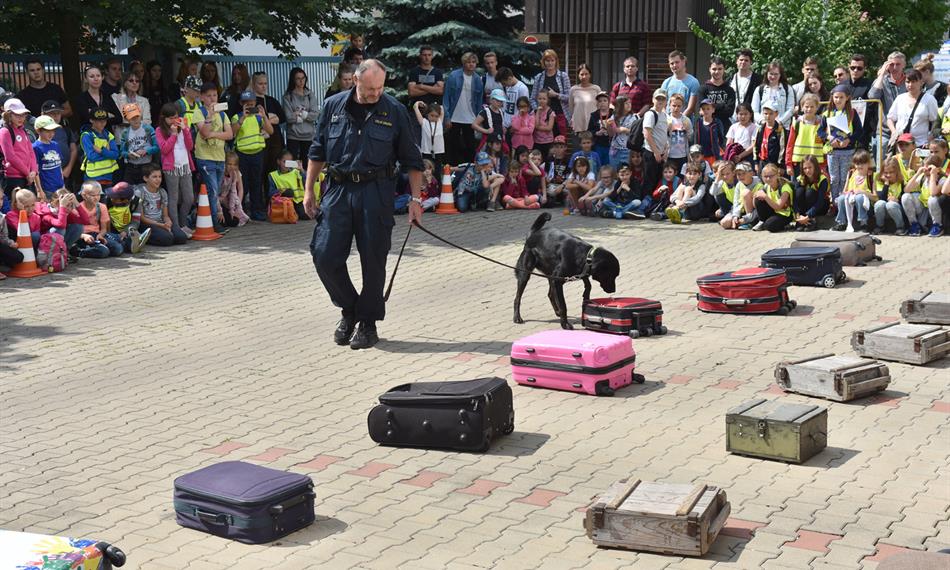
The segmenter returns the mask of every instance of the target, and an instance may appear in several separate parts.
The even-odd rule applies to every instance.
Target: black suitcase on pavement
[[[400,447],[445,448],[466,451],[486,451],[494,437],[511,433],[514,429],[514,414],[511,390],[505,379],[494,377],[452,382],[420,382],[396,386],[379,397],[380,404],[371,409],[367,419],[370,437],[377,443]]]
[[[628,335],[632,338],[643,336],[659,335],[666,334],[667,328],[663,323],[663,312],[661,302],[644,298],[619,297],[617,298],[601,298],[585,300],[583,304],[582,324],[586,329],[594,331]]]
[[[842,268],[841,251],[836,247],[794,247],[769,250],[761,256],[761,267],[784,269],[789,283],[796,285],[823,286],[827,288],[833,288],[847,279],[846,275]]]

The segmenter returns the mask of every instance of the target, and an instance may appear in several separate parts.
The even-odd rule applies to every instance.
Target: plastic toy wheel
[[[652,328],[644,328],[642,332],[643,336],[648,337],[652,336],[653,332]]]
[[[640,336],[640,332],[641,331],[633,329],[635,330],[631,330],[628,334],[630,338],[635,339],[639,337]]]
[[[834,288],[837,283],[834,277],[830,275],[826,275],[822,281],[822,285],[826,288]]]
[[[661,325],[655,328],[655,333],[659,335],[663,335],[667,334],[668,330],[668,329],[665,325]]]
[[[790,309],[788,305],[783,305],[778,309],[777,314],[783,316],[788,315],[790,311]]]
[[[641,374],[633,373],[632,376],[632,381],[635,383],[639,384],[643,384],[645,381],[645,376]]]

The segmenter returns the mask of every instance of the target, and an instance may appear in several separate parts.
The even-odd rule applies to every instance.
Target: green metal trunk
[[[825,448],[827,444],[827,409],[819,406],[792,404],[763,399],[759,399],[744,403],[730,410],[726,415],[727,451],[732,453],[796,463],[804,462]]]

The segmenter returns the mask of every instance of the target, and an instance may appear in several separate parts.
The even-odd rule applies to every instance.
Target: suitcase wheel
[[[664,325],[660,325],[654,329],[655,334],[662,335],[663,335],[667,334],[668,330],[668,328]]]
[[[603,380],[596,383],[595,388],[595,395],[600,396],[613,396],[615,392],[610,386],[608,380]]]
[[[837,282],[832,275],[826,275],[822,280],[822,285],[826,288],[833,288],[836,286]]]
[[[121,567],[125,565],[126,561],[126,555],[121,549],[105,542],[100,542],[95,545],[98,550],[99,550],[112,566]]]
[[[646,328],[642,330],[642,334],[643,336],[648,337],[652,336],[653,332],[652,328]]]
[[[633,373],[632,374],[632,381],[635,383],[639,384],[643,384],[645,381],[645,376],[641,374]]]
[[[501,435],[508,435],[514,432],[514,424],[512,423],[508,423],[504,428],[501,433],[503,434]]]
[[[639,337],[640,335],[640,331],[635,329],[633,330],[632,330],[628,333],[630,337],[630,338],[634,339]]]
[[[839,276],[839,283],[844,283],[844,282],[848,281],[848,277],[844,271],[842,271]]]
[[[783,305],[777,310],[777,314],[781,315],[782,316],[788,315],[791,309],[788,305]]]

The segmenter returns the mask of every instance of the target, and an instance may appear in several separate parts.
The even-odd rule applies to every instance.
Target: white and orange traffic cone
[[[436,210],[436,214],[458,214],[460,213],[455,206],[452,184],[451,168],[448,164],[444,166],[442,181],[442,189],[439,203]]]
[[[196,224],[196,228],[191,238],[192,240],[203,241],[207,241],[219,239],[222,235],[214,231],[209,199],[207,193],[206,186],[202,184],[199,192]]]
[[[24,278],[32,278],[46,273],[39,268],[37,263],[32,241],[27,213],[25,210],[20,210],[19,222],[17,233],[17,248],[23,256],[23,261],[15,266],[7,275],[11,277]]]

